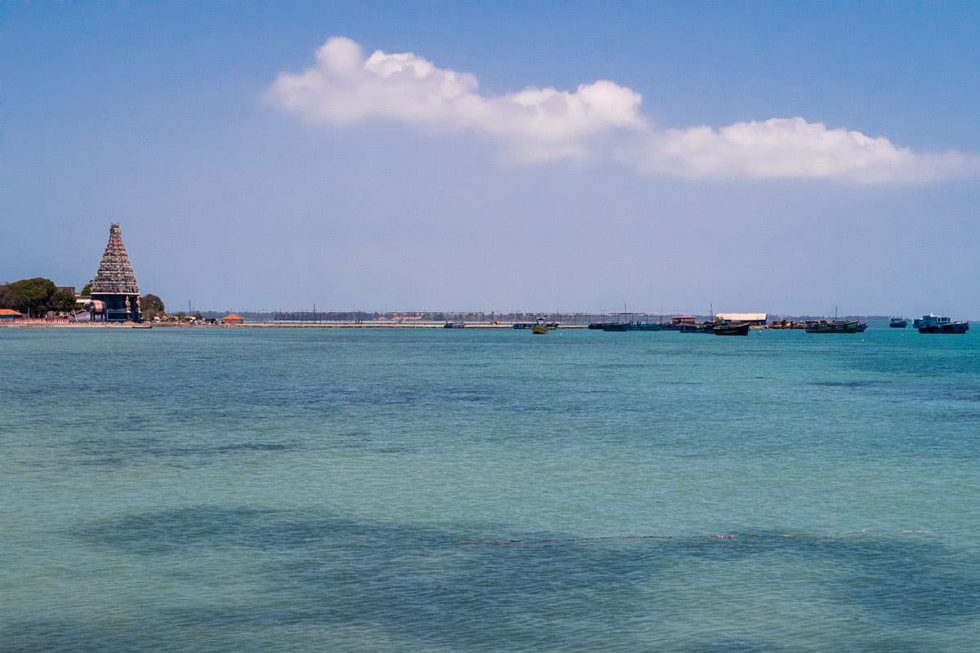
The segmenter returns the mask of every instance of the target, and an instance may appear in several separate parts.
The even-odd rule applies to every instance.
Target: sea
[[[980,335],[920,335],[912,329],[874,328],[852,335],[760,330],[744,337],[654,332],[555,331],[543,336],[510,329],[7,329],[0,338],[0,651],[477,651],[614,651],[743,652],[756,651],[979,651],[980,647]]]

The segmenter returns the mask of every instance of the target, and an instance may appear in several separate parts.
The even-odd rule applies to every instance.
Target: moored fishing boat
[[[858,321],[837,320],[829,321],[821,320],[808,323],[805,329],[806,333],[815,333],[819,334],[826,333],[860,333],[866,330],[868,324]]]
[[[715,335],[724,336],[744,336],[748,335],[751,325],[749,322],[734,323],[726,322],[719,322],[712,325],[711,330]]]
[[[682,324],[676,329],[682,333],[703,333],[701,334],[713,333],[713,326],[711,322],[706,322],[699,324]]]
[[[627,323],[621,323],[611,322],[609,323],[603,323],[600,327],[602,331],[611,332],[624,332],[629,330]]]
[[[658,322],[637,322],[630,325],[633,327],[629,330],[648,331],[657,331],[670,330],[670,326],[666,324]]]
[[[908,324],[908,320],[906,318],[898,317],[892,317],[889,323],[889,328],[906,328]]]
[[[930,314],[924,316],[920,319],[916,319],[914,325],[918,330],[920,334],[965,334],[969,329],[969,322],[965,321],[952,322],[949,317]]]
[[[604,323],[599,326],[603,331],[614,331],[618,332],[633,331],[654,331],[671,330],[671,326],[657,322],[646,322],[631,321],[625,322]]]

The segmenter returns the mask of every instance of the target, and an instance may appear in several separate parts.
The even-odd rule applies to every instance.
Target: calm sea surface
[[[912,330],[871,329],[860,336],[771,331],[736,339],[684,334],[560,331],[538,338],[526,331],[435,330],[161,329],[0,330],[0,651],[382,651],[980,651],[980,334],[921,336]]]

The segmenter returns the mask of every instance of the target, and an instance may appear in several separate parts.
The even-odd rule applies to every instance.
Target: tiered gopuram
[[[140,294],[135,275],[122,239],[120,225],[112,224],[110,228],[109,239],[91,288],[91,299],[103,302],[105,306],[104,319],[108,321],[127,321],[140,322],[142,318],[140,302]]]

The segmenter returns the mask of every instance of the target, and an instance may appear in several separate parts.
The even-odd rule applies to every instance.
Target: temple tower
[[[140,301],[140,293],[132,267],[122,239],[120,226],[113,223],[110,227],[109,239],[91,288],[91,298],[105,303],[105,321],[142,321]]]

